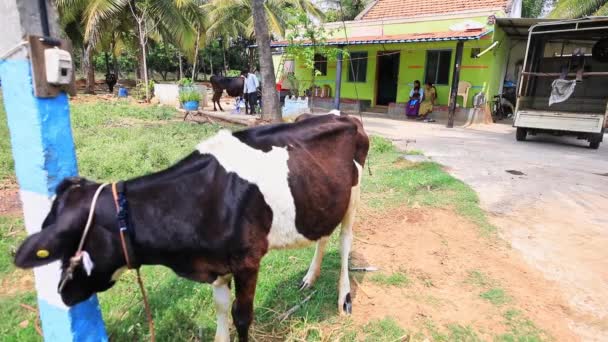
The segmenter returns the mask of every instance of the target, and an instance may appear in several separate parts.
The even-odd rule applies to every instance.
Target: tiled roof
[[[509,0],[418,0],[378,0],[362,15],[358,18],[363,20],[413,17],[426,15],[443,14],[473,10],[502,8],[506,10]]]
[[[362,36],[349,38],[348,45],[377,44],[400,43],[439,41],[470,40],[479,39],[492,31],[477,29],[476,30],[458,31],[450,31],[408,34],[400,35],[372,36]],[[328,39],[327,41],[327,45],[346,45],[346,38]],[[276,41],[271,43],[271,47],[283,47],[288,46],[289,42],[287,41]],[[302,45],[310,45],[310,43],[305,43]]]

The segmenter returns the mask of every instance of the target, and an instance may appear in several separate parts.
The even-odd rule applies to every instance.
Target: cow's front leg
[[[300,285],[300,289],[306,289],[312,287],[312,286],[320,274],[321,265],[326,246],[328,239],[326,238],[322,238],[317,241],[315,252],[311,263],[307,273],[304,277]]]
[[[230,322],[229,318],[230,310],[230,290],[229,285],[232,275],[226,275],[224,276],[219,276],[213,283],[213,293],[216,311],[217,323],[215,338],[215,342],[230,342]]]
[[[240,342],[248,342],[248,330],[250,325],[253,320],[253,304],[258,273],[259,268],[257,267],[254,269],[241,270],[234,273],[236,298],[233,304],[232,313],[233,321],[237,330]]]

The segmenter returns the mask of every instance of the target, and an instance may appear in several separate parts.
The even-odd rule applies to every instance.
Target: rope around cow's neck
[[[71,279],[74,268],[81,262],[82,254],[82,249],[83,251],[85,241],[92,224],[97,202],[102,190],[110,183],[104,183],[98,187],[92,199],[88,217],[78,248],[74,256],[70,260],[70,265],[68,269],[66,277],[61,282],[59,288],[59,292],[61,292],[67,281]],[[147,296],[140,273],[139,268],[136,268],[136,272],[138,284],[143,297],[146,312],[149,325],[149,329],[151,337],[151,341],[155,342],[155,333],[154,324]],[[125,248],[123,239],[123,250],[125,254],[125,258],[128,258]],[[115,194],[115,182],[113,184],[113,194]]]
[[[64,288],[68,281],[72,279],[74,272],[77,266],[81,264],[83,257],[82,251],[84,247],[84,244],[92,223],[96,205],[98,199],[100,194],[104,187],[108,185],[108,183],[104,183],[98,187],[95,193],[91,202],[91,206],[86,224],[82,235],[80,241],[78,248],[74,255],[70,259],[69,265],[64,274],[60,282],[58,291],[62,292]]]
[[[75,255],[79,255],[82,251],[86,238],[92,224],[93,218],[95,211],[97,201],[101,192],[105,186],[109,185],[109,183],[104,183],[98,187],[93,197],[91,204],[91,208],[90,208],[88,217],[78,248]]]

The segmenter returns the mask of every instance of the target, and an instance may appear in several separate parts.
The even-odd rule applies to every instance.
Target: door
[[[376,105],[388,106],[390,102],[396,102],[398,83],[400,52],[379,52],[377,59],[377,76],[376,78],[377,82]]]

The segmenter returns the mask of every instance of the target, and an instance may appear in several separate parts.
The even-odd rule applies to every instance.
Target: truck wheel
[[[526,140],[527,132],[526,128],[518,127],[517,126],[516,133],[516,140],[519,141],[524,141]]]
[[[604,129],[603,128],[601,132],[596,134],[592,134],[589,138],[590,148],[593,149],[598,149],[601,142],[602,142],[604,133]]]

